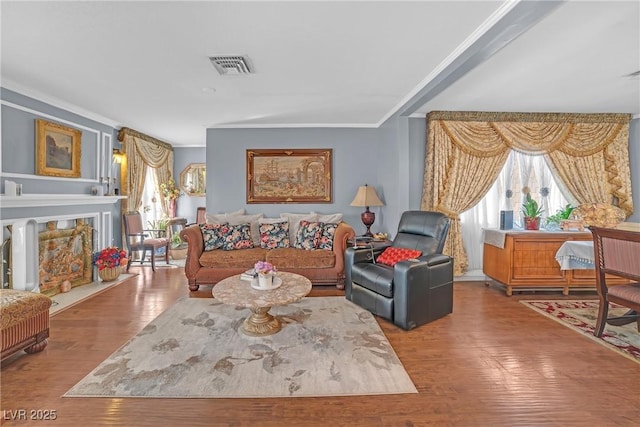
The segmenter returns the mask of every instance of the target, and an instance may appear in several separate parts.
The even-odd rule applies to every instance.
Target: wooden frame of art
[[[81,139],[82,131],[80,130],[36,118],[36,175],[77,178],[81,176],[81,172],[80,168],[81,162]]]
[[[246,195],[247,203],[332,203],[332,149],[247,149],[246,154]]]

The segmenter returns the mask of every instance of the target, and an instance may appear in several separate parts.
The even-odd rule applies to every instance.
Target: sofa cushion
[[[251,269],[258,260],[265,260],[266,249],[260,248],[251,248],[249,249],[226,251],[220,250],[205,252],[198,258],[201,266],[211,268],[236,268]]]
[[[341,213],[336,213],[334,214],[317,214],[319,215],[318,220],[319,222],[328,223],[338,223],[342,222],[343,218],[343,214]],[[311,212],[314,213],[316,212]]]
[[[259,246],[260,242],[259,219],[265,215],[259,212],[259,214],[237,215],[232,216],[229,220],[229,224],[234,225],[240,225],[248,223],[250,226],[250,233],[254,246]]]
[[[278,219],[259,219],[260,229],[260,247],[267,249],[272,249],[282,247],[290,247],[289,230],[289,222],[285,219],[280,218]]]
[[[301,214],[293,213],[281,213],[280,216],[282,218],[286,218],[289,222],[290,245],[295,244],[297,233],[300,226],[300,222],[303,220],[314,222],[318,221],[318,214],[312,213],[305,213]]]
[[[214,223],[228,223],[231,217],[244,214],[244,209],[240,209],[232,212],[223,213],[219,214],[205,213],[206,223],[216,224]]]
[[[222,248],[225,240],[225,236],[228,231],[226,225],[228,224],[199,224],[202,233],[204,245],[204,251],[209,251]]]
[[[335,232],[338,226],[337,223],[321,223],[321,234],[318,240],[316,248],[318,249],[329,250],[329,251],[333,250],[333,243]]]
[[[321,268],[334,268],[336,261],[334,251],[318,250],[304,250],[293,248],[278,248],[266,251],[266,260],[276,266],[280,271],[288,269]]]
[[[294,247],[300,249],[309,250],[316,249],[320,238],[322,234],[322,223],[318,222],[313,222],[302,220],[297,232]]]
[[[376,260],[377,263],[393,266],[398,262],[405,260],[419,257],[422,253],[422,251],[413,249],[394,247],[387,247],[379,256]]]
[[[252,239],[249,222],[244,224],[233,225],[229,224],[222,227],[223,231],[226,227],[227,231],[224,236],[224,240],[221,249],[228,251],[231,250],[254,248],[254,244]]]

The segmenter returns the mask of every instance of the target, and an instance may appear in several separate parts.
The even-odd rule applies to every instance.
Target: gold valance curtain
[[[421,209],[445,212],[452,221],[444,251],[455,258],[455,274],[460,275],[467,271],[468,261],[462,239],[459,214],[471,208],[481,200],[496,180],[511,150],[537,155],[542,155],[560,183],[580,203],[612,203],[623,209],[628,217],[633,211],[628,149],[630,114],[501,113],[481,112],[457,112],[435,111],[427,115],[427,149]]]
[[[168,202],[164,197],[158,185],[165,183],[172,177],[174,159],[173,147],[169,144],[128,128],[121,128],[117,139],[123,143],[123,151],[126,155],[126,165],[122,172],[122,187],[123,195],[128,195],[127,203],[123,203],[123,211],[139,210],[148,167],[153,168],[156,178],[156,190],[159,195],[164,216],[168,216]]]

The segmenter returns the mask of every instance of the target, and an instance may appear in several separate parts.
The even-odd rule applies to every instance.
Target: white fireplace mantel
[[[126,196],[99,196],[79,194],[25,194],[18,196],[12,196],[0,195],[0,208],[15,208],[38,207],[58,206],[87,205],[112,204],[128,197]]]

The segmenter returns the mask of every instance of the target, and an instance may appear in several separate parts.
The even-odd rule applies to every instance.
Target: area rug
[[[238,330],[249,313],[247,309],[224,305],[214,299],[182,298],[148,325],[136,336],[102,363],[63,396],[72,397],[248,398],[330,396],[417,393],[415,386],[373,316],[342,297],[310,297],[285,307],[274,307],[271,311],[283,324],[281,332],[265,337],[250,337]]]
[[[637,329],[637,323],[635,322],[622,326],[614,326],[606,324],[601,339],[593,335],[596,324],[599,304],[599,300],[520,300],[524,305],[601,344],[640,364],[640,334]],[[609,310],[609,317],[622,316],[628,309],[612,303]]]

